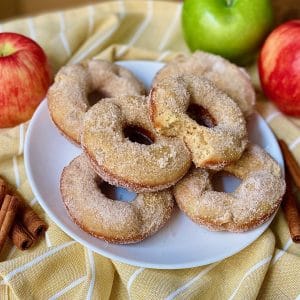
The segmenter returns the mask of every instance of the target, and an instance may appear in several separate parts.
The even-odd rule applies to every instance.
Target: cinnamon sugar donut
[[[220,56],[205,52],[200,51],[196,51],[193,55],[189,56],[185,55],[180,55],[160,70],[155,77],[153,84],[155,85],[159,83],[164,79],[176,75],[190,74],[197,76],[202,76],[210,80],[221,90],[233,99],[238,105],[243,113],[246,117],[253,113],[255,101],[255,92],[252,86],[250,78],[244,69],[233,64]]]
[[[194,164],[198,167],[216,169],[220,169],[231,162],[238,160],[247,145],[247,141],[246,123],[241,111],[235,102],[224,93],[215,87],[212,82],[202,77],[198,77],[191,75],[183,75],[178,77],[166,78],[159,83],[151,90],[150,97],[150,115],[153,125],[159,133],[166,136],[179,137],[184,141],[191,152]],[[209,116],[210,122],[202,119],[203,112]]]
[[[104,99],[92,107],[86,114],[84,119],[81,143],[84,150],[90,159],[94,169],[101,177],[111,184],[125,187],[137,192],[155,191],[164,189],[174,184],[185,175],[191,164],[191,159],[189,151],[180,139],[165,137],[158,135],[153,128],[148,116],[147,98],[142,96],[122,96],[117,98]],[[142,136],[146,137],[146,141],[139,141]]]
[[[90,60],[85,62],[73,65],[62,67],[56,76],[54,84],[50,88],[47,96],[49,109],[52,120],[62,133],[73,142],[80,144],[80,133],[83,117],[86,111],[96,102],[105,97],[112,97],[122,95],[139,95],[144,94],[144,87],[134,76],[130,71],[122,67],[107,61],[97,60]]]
[[[124,202],[110,199],[103,194],[99,186],[103,180],[92,169],[86,156],[83,154],[73,160],[63,171],[61,176],[60,187],[62,198],[69,214],[76,224],[80,226],[85,231],[94,236],[105,240],[109,242],[125,244],[138,242],[155,233],[170,219],[174,203],[172,194],[168,189],[160,192],[138,194],[134,200],[130,202]]]
[[[240,160],[225,167],[225,171],[237,177],[242,181],[239,187],[232,193],[219,192],[213,190],[211,179],[212,174],[203,169],[195,169],[180,181],[174,188],[174,195],[177,203],[181,210],[187,214],[193,221],[212,230],[223,230],[237,232],[249,230],[254,228],[265,222],[276,210],[279,206],[285,190],[285,182],[282,176],[279,165],[262,149],[256,145],[250,145],[245,151]]]

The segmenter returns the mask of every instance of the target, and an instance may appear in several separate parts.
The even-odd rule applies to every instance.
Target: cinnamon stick
[[[7,238],[14,221],[19,205],[19,201],[17,197],[9,195],[6,195],[3,201],[0,212],[0,251],[1,251]]]
[[[2,205],[4,198],[7,193],[7,189],[8,191],[6,183],[0,176],[0,206]]]
[[[291,184],[292,184],[291,176],[288,169],[287,171],[286,169],[286,192],[284,196],[282,206],[287,220],[290,233],[292,240],[296,243],[300,243],[300,217],[295,196],[292,190]]]
[[[17,221],[13,224],[11,231],[10,232],[10,239],[11,237],[13,243],[17,248],[21,250],[25,250],[31,247],[34,242],[34,241],[33,237],[29,234],[25,227],[23,226],[21,222]]]
[[[300,189],[300,168],[295,158],[292,153],[289,149],[288,146],[285,141],[281,140],[278,141],[284,157],[288,169],[298,189]]]
[[[23,203],[21,208],[20,215],[20,221],[24,226],[29,233],[36,239],[37,239],[45,234],[45,232],[48,228],[48,226],[45,221],[40,218],[31,207]]]
[[[17,200],[19,204],[19,211],[16,217],[17,221],[12,225],[10,232],[10,236],[15,246],[22,250],[31,246],[35,240],[42,236],[48,228],[48,226],[35,212],[30,206],[25,203],[23,199],[16,194],[13,189],[4,179],[0,177],[0,207],[5,196],[6,195],[13,195]]]

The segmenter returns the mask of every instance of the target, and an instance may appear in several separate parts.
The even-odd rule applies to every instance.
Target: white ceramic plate
[[[93,237],[81,229],[71,221],[64,206],[60,195],[59,186],[60,175],[64,167],[82,151],[65,139],[57,130],[49,118],[46,100],[41,103],[32,119],[26,136],[25,149],[25,165],[30,184],[37,199],[43,208],[56,223],[70,236],[90,249],[107,257],[126,263],[137,266],[162,269],[176,269],[194,267],[211,263],[221,260],[238,252],[250,244],[260,236],[270,224],[271,220],[254,230],[244,233],[211,232],[197,225],[188,219],[184,214],[177,210],[173,215],[169,223],[155,235],[140,243],[129,245],[114,245]],[[255,114],[249,122],[248,127],[251,141],[260,145],[270,153],[279,163],[283,168],[283,159],[275,137],[265,122],[259,115]],[[149,88],[153,77],[163,64],[157,62],[143,61],[125,61],[119,63],[132,71]],[[237,184],[226,178],[223,183],[225,190],[232,190],[232,185]]]

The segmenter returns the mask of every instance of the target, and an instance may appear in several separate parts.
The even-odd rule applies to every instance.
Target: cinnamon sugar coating
[[[65,136],[75,143],[80,144],[80,136],[83,116],[90,107],[88,99],[89,94],[96,91],[99,93],[99,101],[103,97],[112,97],[122,95],[140,95],[145,93],[144,87],[134,76],[130,71],[122,67],[107,61],[97,60],[89,60],[82,63],[62,67],[55,77],[55,82],[50,88],[47,95],[49,111],[52,119],[55,124]]]
[[[185,145],[180,139],[161,136],[156,133],[148,117],[148,111],[147,98],[142,96],[122,96],[116,98],[104,99],[92,107],[86,114],[84,119],[81,143],[84,150],[91,162],[95,171],[108,182],[114,185],[122,186],[137,192],[156,191],[164,189],[174,184],[184,176],[188,170],[191,164],[191,157],[189,152]],[[153,141],[150,145],[143,144],[132,141],[124,133],[124,129],[129,126],[134,126],[140,128],[148,133]]]
[[[225,167],[224,171],[228,172],[242,181],[238,188],[232,193],[219,192],[213,190],[211,179],[211,173],[203,169],[194,169],[174,187],[174,195],[177,203],[181,210],[187,214],[193,221],[212,230],[222,230],[236,232],[246,231],[254,228],[265,222],[278,208],[285,190],[285,183],[279,166],[263,149],[256,145],[249,145],[243,154],[240,160]]]
[[[247,117],[253,113],[255,101],[255,92],[249,76],[244,69],[237,66],[220,56],[205,52],[197,51],[190,55],[181,55],[177,57],[160,70],[155,77],[153,83],[154,86],[159,83],[164,79],[172,76],[188,74],[198,76],[202,76],[210,80],[221,90],[233,99],[239,106],[245,117]]]
[[[212,82],[203,77],[198,77],[191,75],[183,75],[164,79],[151,89],[150,98],[150,117],[154,126],[159,133],[165,136],[178,137],[183,140],[191,152],[193,161],[196,167],[215,169],[220,169],[231,162],[238,160],[242,154],[248,142],[245,120],[241,111],[235,102],[223,92],[216,88]],[[210,128],[200,125],[187,114],[188,109],[190,104],[195,104],[200,106],[207,110],[211,116],[216,122],[216,126]]]
[[[124,244],[137,242],[142,240],[158,231],[170,219],[174,204],[173,196],[169,189],[160,192],[137,194],[136,198],[130,202],[124,202],[107,198],[101,191],[98,185],[102,180],[92,169],[88,159],[83,153],[73,160],[64,169],[61,176],[60,187],[62,198],[69,214],[76,224],[80,226],[85,231],[94,236],[105,240],[109,242]]]

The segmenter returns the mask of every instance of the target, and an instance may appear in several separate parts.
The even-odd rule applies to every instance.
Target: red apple
[[[22,35],[14,33],[0,33],[0,127],[12,127],[31,118],[34,111],[38,105],[45,96],[48,88],[51,82],[51,73],[47,58],[42,48],[34,41]]]
[[[294,20],[285,23],[276,28],[268,37],[265,42],[260,53],[258,64],[260,78],[262,87],[264,92],[267,97],[277,104],[278,108],[285,113],[294,116],[300,116],[300,20]]]

